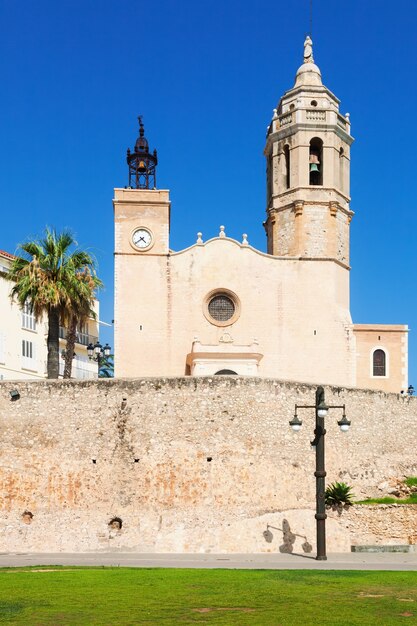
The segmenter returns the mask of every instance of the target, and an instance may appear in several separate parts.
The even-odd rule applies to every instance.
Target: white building
[[[11,283],[0,276],[0,380],[14,380],[46,378],[47,370],[47,336],[48,330],[46,317],[37,323],[28,305],[21,309],[19,305],[10,299]],[[87,353],[87,345],[91,343],[95,344],[98,339],[98,321],[90,320],[78,329],[72,373],[73,377],[79,379],[95,378],[98,374],[98,367],[96,362],[89,360]],[[64,362],[62,354],[66,346],[66,328],[60,327],[60,375],[63,376]],[[0,271],[8,271],[13,255],[0,249]],[[96,300],[95,309],[98,317],[99,304]]]

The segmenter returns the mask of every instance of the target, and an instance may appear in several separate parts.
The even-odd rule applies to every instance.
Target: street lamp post
[[[87,353],[90,360],[97,362],[98,368],[98,375],[99,377],[100,368],[110,355],[111,353],[111,347],[107,342],[104,347],[97,341],[94,346],[91,342],[87,347]]]
[[[326,529],[325,525],[327,516],[325,506],[325,479],[326,475],[325,466],[325,419],[329,408],[343,409],[343,418],[337,422],[343,432],[349,429],[351,422],[347,420],[345,410],[345,405],[326,405],[325,400],[325,395],[323,387],[319,386],[316,391],[316,398],[315,405],[295,405],[295,414],[293,419],[289,423],[294,431],[299,431],[302,425],[302,421],[297,417],[297,409],[315,409],[316,422],[314,433],[315,437],[311,444],[316,450],[316,469],[314,474],[316,478],[316,512],[315,516],[316,522],[317,546],[317,560],[327,560],[326,549]]]

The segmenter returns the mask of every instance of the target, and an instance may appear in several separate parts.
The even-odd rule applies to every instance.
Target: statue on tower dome
[[[314,63],[312,46],[313,44],[312,40],[309,35],[307,35],[304,44],[304,63]]]

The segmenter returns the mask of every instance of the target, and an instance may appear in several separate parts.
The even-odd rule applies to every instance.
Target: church
[[[171,212],[169,190],[156,188],[157,153],[150,150],[141,118],[138,138],[133,151],[128,150],[129,186],[115,189],[114,203],[115,237],[115,373],[117,377],[238,375],[380,390],[399,393],[408,389],[408,326],[353,323],[350,312],[350,285],[349,236],[353,213],[350,207],[350,148],[353,141],[349,116],[340,114],[338,98],[323,84],[319,67],[314,63],[312,41],[308,36],[304,44],[304,59],[296,74],[294,86],[281,96],[268,128],[265,147],[267,200],[265,226],[266,252],[253,248],[244,234],[241,241],[229,238],[221,225],[217,237],[204,241],[200,232],[192,246],[173,252],[169,241]]]

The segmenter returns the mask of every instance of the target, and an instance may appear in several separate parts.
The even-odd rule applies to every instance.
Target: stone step
[[[351,552],[355,552],[360,553],[360,552],[375,553],[388,552],[392,553],[396,552],[400,553],[417,552],[417,545],[411,544],[390,544],[388,545],[359,545],[351,546]]]

